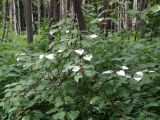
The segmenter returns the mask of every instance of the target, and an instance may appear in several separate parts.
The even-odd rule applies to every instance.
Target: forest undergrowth
[[[40,33],[34,35],[34,40],[32,44],[27,44],[27,38],[25,33],[20,35],[15,35],[12,29],[9,30],[8,41],[0,41],[0,120],[160,120],[160,37],[159,12],[160,8],[157,4],[157,6],[142,12],[138,12],[133,10],[127,11],[129,15],[136,16],[139,23],[135,27],[125,28],[115,31],[109,30],[104,32],[100,29],[99,24],[100,20],[91,14],[93,12],[91,8],[87,9],[84,13],[86,20],[87,30],[82,32],[78,27],[78,25],[69,18],[61,19],[52,30],[48,29],[49,22],[41,24],[41,28]],[[109,18],[116,26],[119,21],[118,19]],[[2,35],[3,30],[0,30],[0,37]],[[53,34],[52,38],[50,38],[49,34]],[[137,26],[143,24],[143,26]]]
[[[18,41],[13,39],[12,42],[0,44],[0,85],[1,85],[0,89],[1,107],[0,112],[2,120],[51,120],[68,119],[75,120],[73,119],[90,120],[120,120],[118,119],[127,120],[159,120],[160,116],[159,112],[160,108],[160,85],[159,81],[160,75],[160,42],[158,37],[150,39],[144,38],[139,38],[135,39],[135,33],[132,31],[122,31],[114,34],[110,33],[109,37],[106,38],[96,33],[86,34],[82,36],[84,40],[80,40],[81,38],[79,32],[76,30],[69,30],[63,27],[59,32],[57,36],[52,43],[47,42],[47,39],[43,39],[42,35],[42,40],[38,40],[32,45],[27,46],[22,38]]]

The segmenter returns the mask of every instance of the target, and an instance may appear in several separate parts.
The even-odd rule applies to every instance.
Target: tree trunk
[[[60,14],[62,17],[66,15],[67,11],[67,2],[69,1],[65,0],[61,0],[61,6],[60,4],[61,8],[60,6],[61,10],[61,14]]]
[[[18,0],[17,2],[17,6],[18,10],[17,8],[18,20],[18,33],[20,36],[21,32],[21,14],[20,7],[20,3],[19,2],[21,1]]]
[[[14,22],[13,15],[13,2],[12,0],[9,6],[9,12],[10,24],[12,24],[13,20]]]
[[[38,34],[40,34],[40,30],[41,18],[41,2],[42,1],[38,0]]]
[[[107,27],[109,26],[108,22],[105,21],[107,20],[102,20],[100,24],[100,28],[102,32],[105,36],[108,36],[108,28]],[[108,12],[106,11],[109,7],[109,1],[108,0],[104,0],[103,3],[103,15],[102,13],[101,18],[105,18],[104,19],[109,16]],[[105,12],[104,13],[104,11],[105,11]]]
[[[60,4],[59,0],[55,0],[55,5],[54,10],[55,8],[54,12],[55,10],[54,14],[55,20],[58,21],[60,20]]]
[[[50,19],[54,17],[54,8],[55,4],[54,6],[55,0],[49,0],[49,20],[52,20]]]
[[[13,10],[14,22],[14,30],[16,34],[17,36],[18,34],[18,30],[17,17],[17,13],[16,6],[16,2],[17,1],[13,0]]]
[[[26,25],[27,29],[28,43],[32,43],[33,41],[33,31],[32,18],[32,0],[24,0],[24,7],[25,11]]]
[[[4,24],[3,28],[2,41],[8,42],[7,41],[8,37],[9,25],[9,4],[8,0],[4,1],[3,2],[3,10],[5,17],[4,15],[3,26]]]
[[[78,19],[79,27],[81,32],[85,30],[86,30],[86,26],[83,14],[81,6],[81,0],[73,0],[74,4],[74,10],[76,17],[74,17]]]
[[[56,21],[58,21],[60,18],[60,5],[59,0],[50,0],[49,3],[49,20],[51,20],[51,18],[55,20]]]
[[[133,8],[134,10],[138,10],[138,3],[137,2],[139,1],[135,0],[133,2]],[[135,26],[137,21],[137,18],[135,16],[132,20],[132,26]]]

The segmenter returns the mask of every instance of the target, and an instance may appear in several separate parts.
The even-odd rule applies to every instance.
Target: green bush
[[[49,49],[48,53],[41,53],[30,51],[23,54],[18,54],[15,59],[16,63],[13,67],[17,69],[18,75],[16,82],[5,86],[5,95],[0,104],[4,111],[2,115],[2,119],[13,120],[73,120],[77,119],[84,120],[141,120],[159,120],[160,116],[159,112],[160,108],[160,102],[159,98],[160,94],[160,85],[159,81],[160,75],[160,52],[159,48],[160,42],[157,40],[156,42],[145,40],[134,41],[132,35],[128,38],[123,34],[120,38],[118,33],[110,36],[106,40],[98,35],[83,35],[83,41],[80,41],[79,38],[71,38],[76,31],[69,31],[69,33],[64,34],[49,45]]]

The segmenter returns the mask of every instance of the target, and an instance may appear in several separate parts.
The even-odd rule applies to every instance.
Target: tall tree
[[[25,13],[26,25],[27,30],[28,42],[28,43],[32,43],[33,41],[33,31],[32,18],[32,0],[24,0],[24,7],[25,11],[24,9]]]
[[[82,0],[73,0],[74,6],[75,16],[75,20],[77,17],[78,20],[80,31],[82,31],[86,30],[86,26],[83,14],[81,4],[82,4]]]
[[[40,35],[40,29],[41,17],[41,0],[38,0],[38,32]]]
[[[60,4],[59,0],[55,0],[55,3],[54,12],[55,10],[54,14],[56,21],[59,21],[60,19]]]
[[[60,4],[59,0],[49,0],[49,19],[51,19],[51,18],[56,20],[57,22],[60,18]]]
[[[101,18],[104,18],[104,21],[103,19],[100,24],[100,28],[103,34],[104,32],[105,36],[108,36],[108,28],[106,27],[110,26],[107,24],[109,24],[105,19],[105,18],[109,16],[108,11],[105,10],[109,9],[109,1],[107,0],[103,0],[103,9],[101,14]]]
[[[49,0],[49,19],[50,19],[54,17],[54,10],[55,4],[55,0]]]
[[[18,26],[17,15],[17,11],[16,2],[17,1],[13,0],[13,9],[14,13],[13,11],[14,21],[14,29],[17,36],[18,34]]]
[[[21,16],[20,5],[20,1],[18,0],[17,3],[17,14],[18,18],[17,16],[18,20],[18,34],[21,34]]]
[[[68,1],[66,0],[61,0],[60,4],[61,3],[60,5],[61,11],[60,15],[63,16],[65,16],[67,12]]]
[[[135,0],[133,2],[133,8],[134,10],[138,10],[138,2],[139,1]],[[137,21],[137,18],[135,16],[132,20],[132,26],[135,26]]]
[[[9,2],[10,1],[6,0],[4,1],[3,2],[3,11],[4,15],[3,24],[4,25],[3,28],[2,40],[6,42],[8,38],[9,24]]]

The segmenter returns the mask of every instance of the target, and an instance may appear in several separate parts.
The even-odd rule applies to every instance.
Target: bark
[[[138,2],[139,1],[135,0],[133,2],[133,8],[134,10],[138,10]],[[137,18],[135,16],[132,20],[132,26],[135,26],[137,21]]]
[[[54,8],[55,4],[54,6],[55,2],[54,1],[56,0],[50,0],[49,3],[49,20],[54,17]]]
[[[46,13],[47,9],[46,11],[46,5],[44,5],[44,17],[47,18],[47,11]]]
[[[14,30],[17,36],[18,34],[18,29],[17,18],[17,14],[16,16],[17,13],[16,4],[15,0],[13,0],[13,10],[14,22]]]
[[[71,3],[73,3],[69,0],[67,2],[67,11],[69,11],[71,7]]]
[[[41,2],[42,1],[38,0],[38,32],[40,35],[40,30],[41,18]]]
[[[55,7],[53,8],[55,8],[54,12],[55,10],[54,14],[55,20],[58,21],[60,20],[60,4],[59,0],[55,0]]]
[[[24,11],[24,6],[23,1],[17,0],[12,0],[12,5],[13,6],[15,5],[13,5],[15,1],[16,17],[15,15],[16,18],[17,20],[17,29],[18,35],[20,35],[22,30],[26,30],[26,25]],[[10,16],[10,20],[11,18],[12,20],[13,23],[14,21],[14,12],[15,10],[13,8],[12,6],[12,9],[12,15],[13,17],[12,18]]]
[[[118,10],[119,14],[118,12],[118,18],[120,21],[119,22],[118,31],[120,31],[123,27],[124,29],[128,28],[128,16],[126,12],[127,12],[128,8],[128,1],[123,1],[123,3],[118,5]]]
[[[33,41],[33,31],[32,18],[32,0],[24,0],[24,7],[25,11],[26,25],[27,29],[28,43],[32,43]]]
[[[66,15],[67,11],[67,5],[68,1],[66,0],[61,0],[61,6],[60,4],[61,8],[60,6],[61,10],[61,13],[60,14],[62,17]]]
[[[49,13],[50,7],[49,9],[50,6],[49,5],[50,1],[45,2],[47,1],[45,0],[44,3],[45,4],[44,7],[44,16],[45,18],[49,18]]]
[[[20,36],[21,32],[21,14],[20,7],[20,3],[19,2],[21,1],[18,0],[17,3],[18,10],[17,8],[18,12],[17,11],[18,15],[18,33]]]
[[[124,16],[125,18],[124,23],[124,27],[125,29],[128,28],[128,17],[127,13],[128,7],[128,1],[125,1],[124,6]]]
[[[10,22],[12,25],[13,19],[13,2],[12,0],[9,6],[9,14]]]
[[[81,0],[73,0],[74,4],[74,10],[76,17],[74,17],[78,19],[79,27],[81,32],[85,30],[86,30],[86,26],[83,14],[81,4]]]
[[[74,11],[74,1],[73,1],[71,2],[70,3],[70,9],[69,9],[71,13],[71,17],[74,19],[77,19],[74,17],[76,17],[75,13],[76,14]]]
[[[3,26],[4,24],[3,28],[2,41],[8,42],[7,41],[8,37],[9,25],[9,1],[7,0],[5,1],[3,1],[3,9],[4,15]]]
[[[39,14],[41,14],[41,18],[44,18],[45,16],[44,17],[45,9],[44,10],[45,6],[44,0],[40,0],[40,9],[41,13]]]
[[[107,20],[102,20],[102,22],[100,24],[100,28],[102,33],[106,36],[108,36],[108,30],[109,22],[105,21]],[[105,12],[102,13],[100,17],[105,19],[105,18],[109,16],[108,10],[107,12],[106,10],[109,8],[109,1],[108,0],[104,0],[103,3],[103,11],[105,11]]]
[[[49,3],[49,20],[54,19],[56,21],[58,21],[60,18],[60,5],[59,0],[50,0]]]

